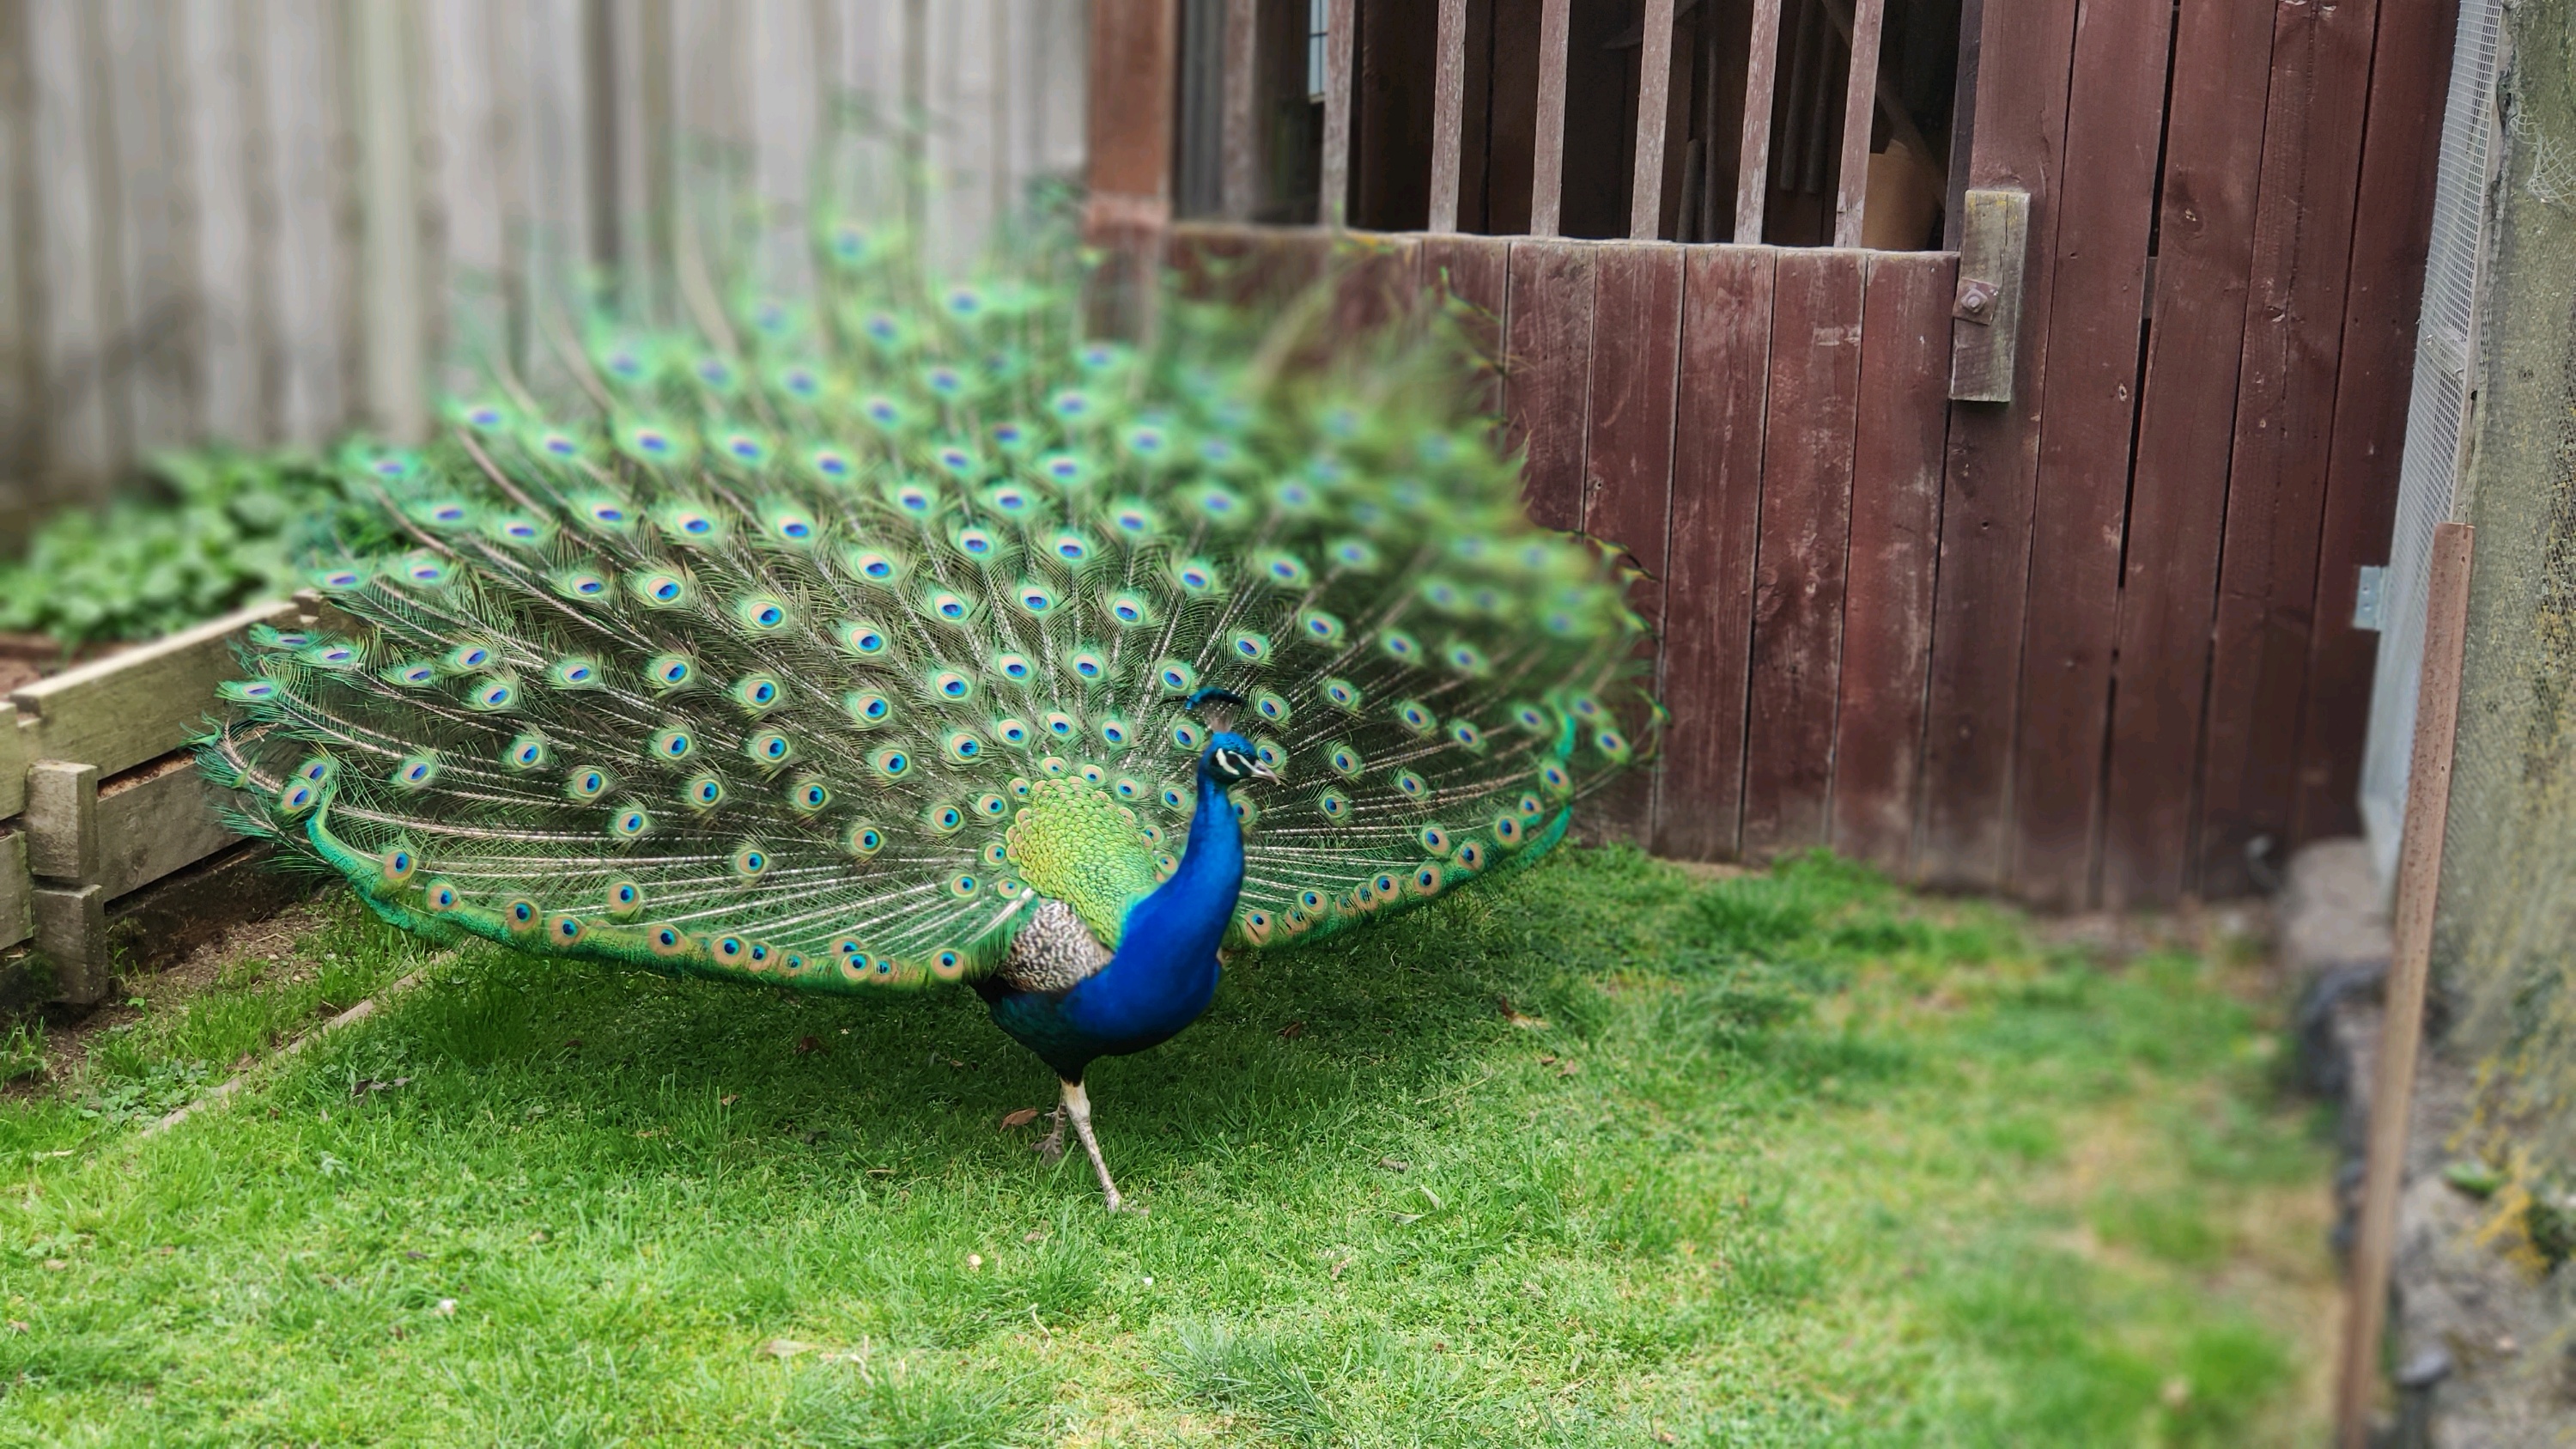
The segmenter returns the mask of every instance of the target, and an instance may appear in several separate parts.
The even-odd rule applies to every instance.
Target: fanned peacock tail
[[[1525,519],[1516,460],[1497,454],[1464,333],[1432,312],[1359,341],[1326,339],[1329,308],[1301,306],[1274,323],[1166,297],[1148,347],[1086,336],[1083,276],[1030,258],[967,283],[923,282],[902,240],[827,223],[810,301],[706,306],[694,331],[633,330],[600,313],[567,359],[580,391],[544,404],[503,373],[421,451],[353,450],[352,490],[380,498],[416,548],[331,563],[314,580],[348,625],[335,635],[257,634],[204,760],[242,795],[245,820],[335,868],[397,924],[578,956],[835,990],[989,972],[1040,893],[1066,901],[1113,947],[1123,907],[1175,868],[1209,724],[1183,706],[1210,687],[1248,702],[1237,725],[1287,784],[1236,808],[1248,826],[1246,879],[1228,941],[1247,948],[1320,937],[1503,870],[1556,842],[1577,794],[1638,752],[1617,719],[1636,716],[1635,620],[1606,552]]]

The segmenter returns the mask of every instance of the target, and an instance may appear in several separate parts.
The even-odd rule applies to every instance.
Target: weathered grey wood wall
[[[0,544],[52,502],[97,495],[150,450],[206,438],[314,444],[361,425],[405,433],[420,427],[451,345],[472,328],[527,349],[527,300],[595,265],[648,264],[667,255],[673,217],[756,205],[784,227],[801,216],[826,121],[856,105],[884,117],[925,116],[926,218],[944,256],[970,255],[986,226],[1036,178],[1080,171],[1084,132],[1083,0],[0,0]]]

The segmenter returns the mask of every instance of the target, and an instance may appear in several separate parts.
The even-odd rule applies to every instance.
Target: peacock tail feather
[[[1497,452],[1466,334],[1435,308],[1361,339],[1329,337],[1329,307],[1300,306],[1273,320],[1165,296],[1145,346],[1087,334],[1084,278],[1069,248],[1038,248],[969,282],[925,281],[903,243],[842,220],[824,226],[810,300],[709,306],[693,330],[632,328],[602,310],[565,351],[578,392],[542,401],[503,371],[422,449],[353,448],[343,460],[354,491],[379,499],[409,550],[337,558],[314,575],[341,628],[255,634],[202,759],[239,797],[243,821],[347,877],[380,915],[411,929],[661,969],[837,990],[990,972],[1040,897],[1062,900],[1110,947],[1130,906],[1176,866],[1209,722],[1184,706],[1211,687],[1246,701],[1236,727],[1286,782],[1234,805],[1247,828],[1246,875],[1228,943],[1249,949],[1319,938],[1511,868],[1560,839],[1576,796],[1643,752],[1636,620],[1607,550],[1533,526],[1519,507],[1519,460]]]

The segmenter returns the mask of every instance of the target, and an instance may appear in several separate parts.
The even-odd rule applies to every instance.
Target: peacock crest
[[[501,370],[419,450],[351,449],[352,490],[381,500],[398,545],[336,558],[313,575],[335,628],[256,634],[203,759],[240,797],[247,824],[327,863],[401,926],[667,970],[835,991],[989,976],[1042,906],[1060,904],[1112,949],[1126,908],[1174,872],[1192,824],[1194,770],[1215,729],[1235,730],[1281,783],[1231,803],[1243,830],[1242,888],[1224,939],[1244,950],[1321,938],[1504,870],[1556,842],[1581,791],[1642,751],[1635,619],[1605,551],[1526,520],[1516,459],[1498,453],[1465,334],[1434,308],[1364,338],[1331,338],[1326,307],[1267,320],[1166,295],[1142,345],[1092,335],[1076,250],[1035,245],[969,281],[927,280],[901,239],[842,219],[820,229],[810,296],[708,305],[692,329],[633,327],[602,309],[563,350],[569,385],[544,397]],[[1242,701],[1231,721],[1192,706],[1214,690]]]

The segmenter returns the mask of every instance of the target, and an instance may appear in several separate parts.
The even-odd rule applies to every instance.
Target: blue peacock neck
[[[1216,955],[1239,898],[1244,866],[1242,833],[1224,780],[1213,775],[1204,757],[1198,772],[1195,812],[1179,867],[1168,880],[1129,909],[1115,956],[1099,973],[1076,988],[1066,1003],[1073,1023],[1114,1050],[1134,1050],[1169,1037],[1200,1015],[1212,997],[1220,973]]]

